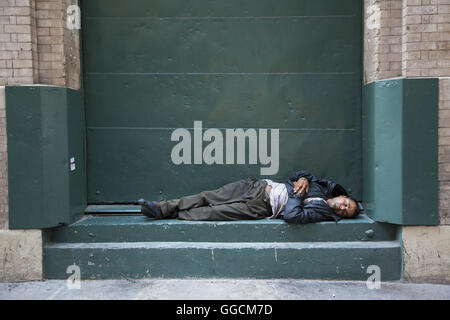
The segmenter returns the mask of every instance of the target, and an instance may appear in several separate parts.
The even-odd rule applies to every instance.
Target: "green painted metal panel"
[[[401,196],[402,176],[402,111],[401,107],[402,99],[402,80],[392,80],[373,83],[365,87],[365,96],[363,114],[363,127],[364,136],[363,140],[364,150],[363,156],[364,198],[364,205],[368,214],[377,221],[400,223],[402,208]]]
[[[363,152],[364,202],[366,211],[374,220],[406,225],[438,225],[437,160],[437,136],[438,84],[437,79],[397,79],[378,81],[364,87],[363,129]]]
[[[410,79],[404,80],[403,91],[403,143],[402,147],[404,156],[403,173],[403,224],[414,225],[439,225],[438,176],[438,123],[439,89],[439,79]]]
[[[88,203],[98,204],[131,202],[142,196],[151,199],[176,197],[216,187],[228,182],[246,177],[262,177],[284,180],[291,171],[301,168],[335,179],[352,190],[354,196],[361,199],[361,2],[356,0],[285,1],[213,1],[195,0],[187,1],[135,0],[130,2],[91,0],[82,2],[85,96],[87,131]],[[169,152],[177,144],[169,139],[175,128],[192,129],[194,121],[203,121],[203,128],[280,128],[280,171],[274,176],[261,176],[260,164],[230,165],[173,165]]]
[[[398,241],[379,241],[377,242],[361,242],[263,243],[160,242],[114,243],[73,243],[49,244],[44,247],[44,273],[46,278],[67,279],[66,268],[74,264],[80,267],[81,279],[155,278],[184,278],[188,277],[213,278],[281,278],[347,280],[368,280],[367,267],[375,264],[382,270],[381,281],[400,280],[401,250]]]
[[[213,190],[227,183],[247,177],[260,177],[260,169],[267,165],[221,165],[217,164],[207,165],[175,165],[171,160],[171,151],[173,146],[170,142],[170,137],[173,130],[166,128],[88,128],[88,156],[90,185],[88,191],[91,203],[106,203],[112,199],[119,203],[135,202],[141,197],[163,199],[169,199],[196,193],[205,190]],[[360,171],[355,171],[360,160],[357,156],[350,159],[349,155],[358,154],[359,147],[354,138],[355,134],[353,130],[300,130],[287,129],[280,131],[280,154],[279,173],[270,178],[284,182],[295,168],[303,168],[321,176],[327,176],[349,187],[358,185],[361,175]],[[327,154],[322,152],[323,145],[327,145]]]
[[[61,87],[41,86],[6,86],[6,101],[8,148],[9,224],[10,229],[45,228],[73,222],[81,216],[86,203],[86,180],[84,158],[84,123],[80,92]],[[71,170],[70,160],[73,156],[75,160],[76,170]]]
[[[121,17],[125,16],[136,17],[157,17],[161,18],[168,17],[245,17],[249,16],[260,17],[287,16],[319,16],[342,15],[360,15],[360,7],[357,1],[351,0],[322,0],[318,1],[304,0],[279,0],[274,4],[274,0],[230,0],[226,1],[220,0],[133,0],[131,5],[121,0],[88,0],[83,2],[83,7],[88,17]]]
[[[41,130],[40,89],[36,87],[25,90],[19,87],[11,87],[7,86],[5,90],[7,126],[8,154],[8,175],[9,219],[9,227],[13,229],[17,226],[22,226],[38,224],[51,224],[52,216],[48,217],[47,213],[44,209],[44,203],[39,199],[43,199],[43,191],[42,184],[44,172],[41,170],[43,160],[41,156],[42,137]],[[44,213],[40,216],[36,216],[36,212]],[[33,201],[24,201],[24,198],[30,199]]]
[[[81,91],[69,89],[66,89],[67,99],[67,136],[69,159],[69,168],[71,165],[71,159],[75,161],[69,175],[69,186],[70,208],[69,221],[72,222],[77,220],[83,214],[87,204],[87,183],[85,145],[86,136],[85,115],[82,100],[82,96]]]
[[[335,241],[339,242],[346,241],[391,241],[396,239],[396,226],[389,224],[375,222],[364,214],[355,219],[342,220],[338,223],[332,222],[325,222],[301,225],[290,224],[280,219],[269,219],[254,221],[229,221],[225,222],[209,221],[151,220],[141,215],[94,215],[86,218],[73,224],[56,229],[52,231],[49,241],[54,243],[71,242],[84,243],[103,242],[157,242],[170,241],[193,242],[326,242]]]
[[[86,103],[88,127],[132,127],[144,128],[148,127],[185,128],[192,127],[195,120],[202,120],[204,127],[233,128],[281,128],[352,129],[357,127],[360,121],[360,114],[353,109],[360,104],[360,98],[355,93],[362,87],[353,74],[279,74],[249,75],[149,75],[145,74],[124,76],[118,75],[90,74],[87,79],[87,90],[90,96]]]
[[[133,17],[85,19],[87,32],[84,41],[87,59],[85,63],[89,73],[173,73],[177,74],[196,73],[258,73],[327,72],[355,72],[355,62],[359,60],[359,38],[355,37],[359,21],[358,16],[318,17],[288,17],[260,18],[253,17],[237,19],[233,18],[191,19],[160,19],[156,18],[138,19]]]

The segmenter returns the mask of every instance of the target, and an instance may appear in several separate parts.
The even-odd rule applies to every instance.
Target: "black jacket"
[[[325,200],[342,195],[348,196],[346,190],[340,185],[328,179],[316,177],[303,170],[294,173],[285,184],[288,192],[289,198],[285,207],[282,217],[286,222],[300,224],[324,221],[338,221],[342,218],[335,214],[332,208],[322,201],[314,201],[303,204],[303,198],[319,197]],[[302,196],[294,194],[294,182],[303,177],[309,181],[309,191]]]

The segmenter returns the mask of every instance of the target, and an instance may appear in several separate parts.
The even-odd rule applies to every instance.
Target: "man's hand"
[[[301,194],[302,196],[309,191],[309,183],[307,179],[305,178],[300,178],[298,181],[294,182],[294,193],[297,194]]]

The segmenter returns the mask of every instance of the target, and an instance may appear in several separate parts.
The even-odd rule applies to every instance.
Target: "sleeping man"
[[[141,213],[150,218],[157,219],[171,219],[221,221],[275,218],[283,219],[287,222],[301,224],[324,221],[338,221],[342,219],[354,218],[361,212],[355,199],[349,196],[344,188],[331,180],[314,176],[303,170],[295,172],[285,183],[280,183],[267,179],[253,179],[249,178],[233,182],[212,191],[204,191],[197,194],[170,200],[165,200],[158,202],[141,199],[137,202],[141,205]]]

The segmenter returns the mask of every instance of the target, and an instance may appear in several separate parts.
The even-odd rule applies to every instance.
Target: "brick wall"
[[[72,4],[78,4],[77,0],[36,0],[36,19],[37,29],[39,83],[46,84],[64,86],[76,89],[80,89],[80,59],[79,32],[76,30],[69,30],[66,26],[66,9]]]
[[[364,45],[365,69],[365,84],[377,80],[398,77],[446,77],[450,75],[450,0],[365,0],[365,41]],[[375,11],[379,11],[378,16]]]
[[[364,70],[365,80],[365,84],[380,79],[399,77],[402,75],[402,0],[366,0],[364,8],[365,25],[364,40],[364,56],[365,66]]]
[[[66,81],[65,86],[75,89],[81,89],[81,82],[80,78],[81,70],[80,47],[80,38],[79,31],[75,30],[70,30],[64,27],[63,32],[64,51],[65,81]],[[79,2],[76,0],[64,0],[64,8],[66,8],[73,4],[77,4]],[[66,21],[67,14],[67,10],[63,10],[63,21]]]
[[[446,77],[450,76],[450,0],[403,0],[403,29],[402,27],[403,38],[402,42],[403,48],[402,73],[404,77]]]
[[[63,25],[62,17],[63,5],[60,0],[48,0],[44,1],[40,0],[36,0],[36,13],[39,65],[38,63],[39,77],[39,83],[65,86],[64,52]]]
[[[33,83],[37,80],[37,75],[33,70],[33,52],[32,48],[36,45],[35,40],[35,31],[33,30],[34,0],[0,0],[0,85],[22,84]]]
[[[67,6],[78,3],[73,0],[0,0],[0,85],[25,84],[44,84],[64,86],[76,89],[80,89],[80,67],[79,36],[77,30],[68,30],[65,26]]]

